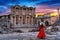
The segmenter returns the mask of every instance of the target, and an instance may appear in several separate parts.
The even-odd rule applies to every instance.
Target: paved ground
[[[31,32],[29,33],[17,33],[5,34],[0,34],[0,40],[42,40],[40,39],[39,39],[36,37],[38,33],[39,32]],[[47,37],[45,40],[60,40],[60,32],[57,32],[58,36],[56,35],[47,35],[46,33]]]

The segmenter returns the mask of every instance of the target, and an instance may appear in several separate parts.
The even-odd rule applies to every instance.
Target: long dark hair
[[[42,25],[41,23],[40,28],[44,27],[43,23]]]

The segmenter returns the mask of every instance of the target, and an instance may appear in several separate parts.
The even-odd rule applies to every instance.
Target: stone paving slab
[[[6,34],[0,34],[0,40],[58,40],[56,39],[60,40],[60,37],[58,37],[55,35],[47,35],[46,33],[47,37],[46,39],[39,39],[36,37],[38,33],[39,32],[32,32],[30,33],[18,33]]]

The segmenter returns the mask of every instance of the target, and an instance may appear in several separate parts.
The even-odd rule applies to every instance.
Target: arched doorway
[[[45,26],[49,26],[49,22],[47,21],[45,21]]]

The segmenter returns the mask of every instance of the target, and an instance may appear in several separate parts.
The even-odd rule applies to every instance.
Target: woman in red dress
[[[39,32],[37,36],[37,38],[45,39],[46,37],[44,30],[44,25],[42,23],[40,26]]]

